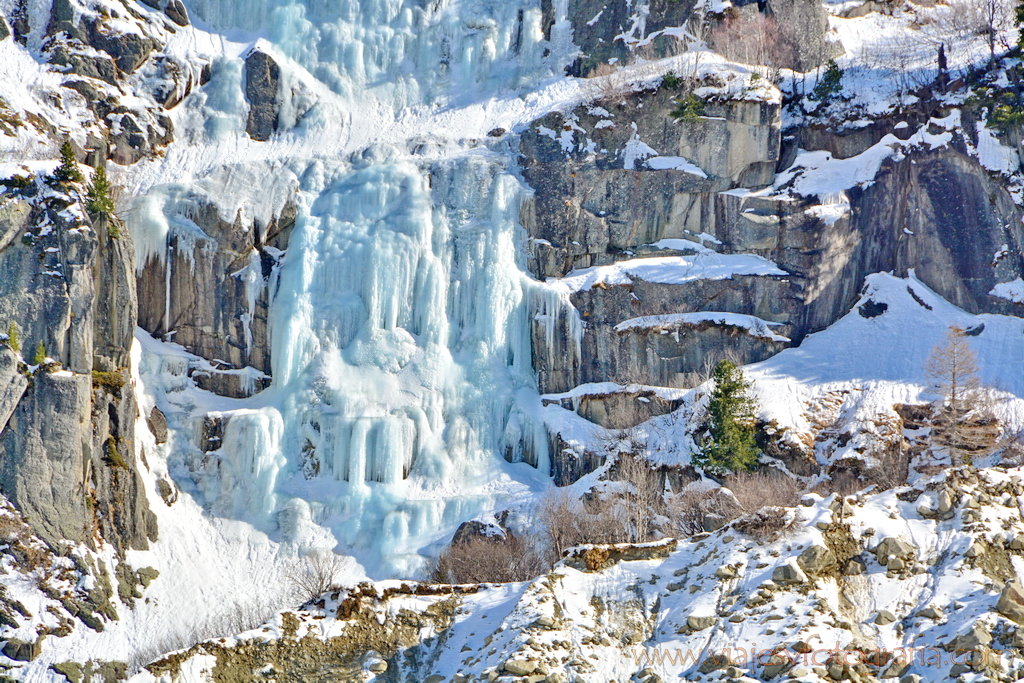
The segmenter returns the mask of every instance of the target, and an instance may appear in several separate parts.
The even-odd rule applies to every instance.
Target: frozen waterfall
[[[285,541],[308,545],[332,536],[342,552],[352,552],[373,575],[412,575],[422,563],[422,552],[442,540],[462,521],[522,498],[548,478],[549,462],[531,351],[533,325],[549,330],[559,299],[527,274],[518,215],[526,188],[516,175],[512,148],[505,142],[475,143],[419,134],[415,141],[398,134],[365,145],[336,143],[346,122],[371,111],[399,117],[411,107],[458,107],[557,73],[573,51],[557,8],[551,42],[543,40],[540,1],[465,0],[424,4],[386,0],[233,3],[225,0],[194,0],[190,8],[213,31],[248,29],[292,61],[291,73],[307,71],[329,88],[318,125],[288,132],[286,142],[253,143],[244,137],[243,50],[216,56],[213,80],[177,115],[196,159],[215,147],[217,160],[148,190],[132,217],[140,255],[162,254],[169,235],[177,235],[179,248],[197,230],[195,196],[217,197],[223,216],[266,216],[285,196],[299,211],[283,262],[275,273],[269,317],[274,385],[250,399],[221,399],[182,388],[180,360],[168,346],[147,343],[144,365],[167,410],[178,433],[169,461],[176,480],[213,514],[245,520]],[[223,425],[214,447],[199,447],[211,419]],[[338,153],[317,150],[330,137]]]

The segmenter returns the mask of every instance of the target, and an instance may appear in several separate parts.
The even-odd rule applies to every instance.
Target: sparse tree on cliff
[[[693,462],[712,474],[721,476],[727,473],[751,469],[756,465],[759,453],[756,442],[756,403],[749,395],[750,382],[746,378],[742,370],[729,360],[723,360],[718,363],[713,374],[714,386],[708,406],[708,436],[700,451],[694,455]]]
[[[87,189],[87,195],[86,208],[90,214],[96,214],[109,215],[113,213],[114,209],[114,204],[110,194],[110,184],[106,173],[105,166],[101,164],[96,168],[91,181]]]
[[[20,345],[18,327],[13,321],[9,325],[6,343],[9,348],[16,353],[20,353]]]
[[[55,171],[53,176],[59,183],[82,182],[82,175],[77,163],[75,155],[69,139],[65,139],[60,149],[61,163]]]

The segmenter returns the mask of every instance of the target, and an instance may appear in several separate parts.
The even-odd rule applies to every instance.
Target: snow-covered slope
[[[296,678],[330,660],[334,680],[550,681],[768,680],[781,674],[801,682],[911,677],[916,681],[974,680],[979,675],[1011,680],[1020,666],[1022,607],[1013,578],[1022,568],[1021,470],[992,469],[979,472],[953,470],[914,487],[841,498],[808,496],[802,506],[787,511],[792,527],[751,537],[747,517],[713,533],[678,542],[669,540],[638,545],[578,547],[555,570],[529,583],[451,587],[385,582],[338,591],[303,609],[280,614],[266,626],[229,639],[205,643],[157,662],[134,681],[221,681],[228,671]]]

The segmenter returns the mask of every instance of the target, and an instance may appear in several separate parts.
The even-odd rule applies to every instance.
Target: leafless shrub
[[[427,572],[431,582],[456,584],[493,582],[502,583],[528,580],[544,572],[548,567],[538,549],[536,539],[523,538],[506,531],[504,538],[476,537],[451,545],[428,565]]]
[[[331,551],[323,550],[313,550],[297,560],[288,579],[292,585],[299,599],[306,602],[319,598],[322,594],[337,588],[336,582],[339,574],[345,569],[348,559]]]
[[[0,515],[0,540],[4,541],[8,541],[18,536],[23,532],[24,526],[22,522],[14,516],[8,515]]]
[[[999,429],[994,413],[996,399],[994,391],[983,389],[976,356],[968,341],[968,331],[952,325],[948,331],[945,344],[934,347],[924,369],[942,398],[935,406],[935,416],[932,434],[934,443],[949,452],[954,465],[970,464],[974,458],[986,455],[995,448]]]
[[[1018,467],[1024,464],[1024,431],[1020,431],[1007,435],[1002,441],[1000,445],[1001,453],[1001,464],[1005,466],[1014,467]]]
[[[622,104],[627,96],[632,90],[630,80],[626,72],[615,64],[601,63],[588,75],[594,88],[594,96],[599,99],[612,104]]]
[[[691,387],[697,387],[711,380],[715,368],[721,360],[729,360],[737,366],[743,366],[746,361],[736,349],[732,347],[728,347],[717,353],[710,353],[704,356],[699,368],[691,372],[685,373],[683,378],[684,386]]]
[[[624,485],[620,497],[623,514],[623,530],[629,542],[643,542],[651,539],[654,530],[652,522],[662,506],[664,490],[660,473],[652,467],[646,459],[634,454],[625,454],[620,457],[618,464],[618,478]]]
[[[552,489],[542,498],[536,512],[537,521],[547,545],[549,563],[554,564],[561,556],[564,550],[573,546],[588,542],[589,531],[586,522],[589,516],[580,500],[569,491],[564,489]]]
[[[670,494],[667,498],[667,507],[671,533],[677,536],[684,537],[705,531],[705,515],[720,515],[724,523],[737,517],[738,509],[734,499],[719,488],[700,490],[688,488],[681,492]]]
[[[828,58],[828,46],[825,40],[827,26],[824,14],[808,11],[805,3],[780,1],[773,3],[772,15],[762,14],[751,7],[731,10],[711,35],[711,44],[715,50],[730,60],[765,67],[764,75],[776,84],[779,80],[781,68],[808,71],[818,66]]]
[[[936,44],[943,43],[948,49],[963,43],[968,43],[983,37],[989,50],[990,61],[994,61],[998,49],[1006,50],[1011,47],[1005,38],[1015,26],[1014,0],[948,0],[947,7],[939,6],[921,11],[919,17],[920,33]]]
[[[740,510],[746,514],[765,506],[780,507],[792,507],[798,504],[801,490],[799,483],[783,473],[773,469],[764,469],[751,472],[739,472],[729,475],[724,484],[733,493]]]
[[[629,425],[618,429],[607,429],[598,433],[597,440],[611,456],[621,452],[632,454],[640,454],[646,450],[646,439],[638,426],[650,416],[637,400],[630,400],[615,408],[615,419],[617,424]]]
[[[612,502],[605,498],[594,499],[589,505],[591,509],[569,491],[564,489],[553,489],[542,498],[537,508],[536,519],[542,539],[542,552],[548,566],[553,566],[568,548],[585,543],[617,543],[627,541],[621,521],[614,515]]]
[[[737,11],[730,14],[711,34],[711,43],[715,51],[730,60],[751,65],[775,66],[778,61],[777,51],[780,47],[780,30],[774,19],[754,11]]]
[[[791,511],[781,507],[763,507],[758,510],[743,516],[733,522],[733,528],[760,542],[772,541],[793,531],[796,526],[796,520]]]
[[[876,456],[877,464],[867,471],[865,479],[868,485],[874,484],[882,491],[906,485],[908,479],[911,456],[910,451],[897,445]]]
[[[842,497],[853,495],[865,488],[868,484],[860,478],[856,473],[849,470],[841,469],[832,471],[828,476],[828,479],[822,481],[812,487],[811,491],[820,495],[825,496],[834,493]]]

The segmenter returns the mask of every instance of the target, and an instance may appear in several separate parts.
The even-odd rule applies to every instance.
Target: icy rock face
[[[642,40],[644,55],[662,57],[677,54],[685,49],[685,43],[675,37],[670,29],[683,27],[692,16],[697,2],[690,0],[648,0],[632,3],[607,3],[600,0],[569,0],[568,5],[568,19],[572,26],[574,43],[579,46],[582,54],[574,62],[568,71],[571,75],[588,76],[601,64],[614,63],[625,64],[632,60],[632,52]],[[546,0],[540,4],[544,12],[544,30],[549,31],[554,22],[553,10],[556,3]]]
[[[492,507],[501,495],[485,490],[510,462],[527,462],[547,472],[546,433],[532,413],[538,402],[531,360],[529,310],[549,292],[528,278],[515,256],[521,236],[516,220],[524,192],[505,155],[473,154],[429,163],[382,145],[332,165],[294,166],[291,170],[305,179],[295,196],[299,214],[289,238],[287,256],[274,272],[268,330],[274,386],[242,409],[211,412],[167,410],[169,424],[192,432],[192,445],[175,456],[191,480],[194,493],[213,513],[247,520],[299,543],[312,519],[373,568],[409,575],[421,561],[414,553],[460,523]],[[189,300],[178,309],[173,298],[196,288],[190,282],[207,272],[204,262],[226,252],[225,238],[214,245],[196,231],[195,248],[167,253],[174,284],[165,289],[158,253],[143,272],[143,297],[169,291],[174,340],[196,348],[189,325],[174,326],[174,312],[202,310]],[[186,220],[182,203],[161,205],[172,226],[171,238],[212,222],[192,210]],[[170,382],[164,370],[153,364],[154,381]],[[195,276],[184,258],[195,257]],[[252,349],[265,348],[254,333]]]
[[[134,392],[128,381],[128,357],[136,308],[133,251],[129,235],[114,238],[105,219],[92,223],[68,197],[38,185],[31,189],[38,197],[3,196],[4,200],[27,208],[5,227],[17,236],[0,249],[0,315],[4,329],[15,323],[25,357],[13,361],[5,351],[10,378],[5,387],[3,413],[10,415],[0,437],[0,486],[43,538],[51,542],[62,539],[91,543],[97,533],[118,549],[145,548],[156,532],[135,465],[134,426],[137,411]],[[49,361],[32,373],[30,382],[21,374],[30,372],[24,362],[33,360],[41,343]]]
[[[552,30],[544,32],[541,8],[531,2],[505,2],[482,0],[454,5],[421,5],[394,0],[379,0],[355,6],[309,0],[284,4],[276,0],[259,0],[241,5],[220,0],[196,0],[189,6],[215,29],[241,28],[254,31],[264,30],[275,47],[353,105],[373,99],[398,107],[445,98],[452,92],[468,96],[515,84],[547,70],[549,65],[566,62],[570,51],[564,5],[556,2],[549,16]]]
[[[211,197],[199,191],[179,188],[165,196],[155,194],[151,201],[163,227],[164,245],[158,251],[140,251],[138,325],[152,334],[174,341],[214,365],[192,375],[199,386],[221,395],[240,398],[257,393],[270,384],[272,347],[268,335],[268,309],[277,275],[278,261],[286,248],[295,220],[295,205],[288,205],[264,226],[256,222],[248,223],[239,215],[232,221],[225,220]],[[162,216],[170,213],[170,221]]]

